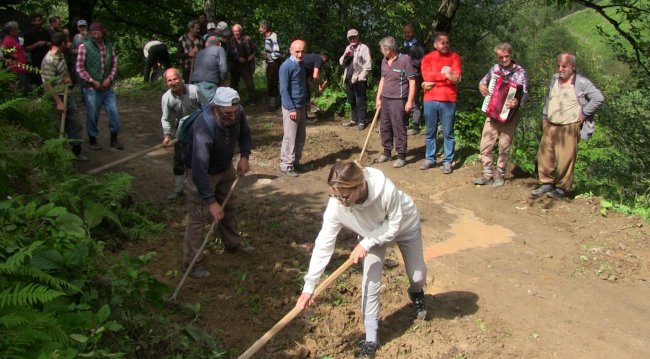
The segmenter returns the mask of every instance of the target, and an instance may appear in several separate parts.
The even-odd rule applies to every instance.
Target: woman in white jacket
[[[328,184],[332,192],[323,217],[323,224],[316,240],[302,294],[295,305],[303,310],[313,303],[312,295],[333,253],[337,236],[342,227],[347,227],[363,238],[351,253],[350,257],[354,263],[363,262],[362,298],[361,303],[366,334],[359,357],[373,357],[378,347],[377,335],[379,316],[379,301],[380,283],[387,245],[393,241],[397,244],[402,255],[410,285],[408,293],[414,305],[417,318],[422,320],[427,316],[423,289],[426,278],[426,266],[424,261],[419,214],[413,201],[408,195],[397,189],[393,183],[379,170],[372,168],[362,168],[354,162],[340,161],[333,166],[328,177]]]

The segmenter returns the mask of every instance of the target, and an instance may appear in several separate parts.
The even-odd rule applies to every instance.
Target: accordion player
[[[520,101],[522,96],[523,90],[522,86],[517,84],[505,76],[497,74],[492,76],[488,86],[488,94],[485,96],[481,110],[491,119],[504,123],[512,119],[518,108],[508,108],[507,103],[515,98]]]

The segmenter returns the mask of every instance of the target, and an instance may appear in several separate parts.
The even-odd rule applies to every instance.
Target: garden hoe
[[[68,87],[69,86],[65,85],[64,93],[63,106],[63,110],[61,116],[61,120],[59,138],[64,138],[65,126],[66,119],[67,113],[67,109],[68,91]]]
[[[200,248],[196,253],[190,264],[186,270],[181,280],[177,286],[174,292],[170,298],[171,301],[175,301],[177,296],[186,280],[193,268],[198,258],[205,248],[207,244],[211,238],[215,229],[219,222],[215,220],[211,225],[207,234],[204,239]],[[223,202],[220,206],[225,209],[227,204],[239,181],[241,177],[237,176]]]
[[[295,307],[288,313],[242,354],[237,359],[249,359],[271,339],[279,332],[301,312],[301,308]],[[341,266],[320,284],[316,288],[311,298],[314,299],[319,295],[354,263],[352,261],[349,257]],[[361,164],[375,124],[379,116],[380,110],[379,107],[368,130],[368,133],[359,158],[358,163]]]
[[[173,139],[168,146],[166,146],[159,144],[150,148],[135,153],[123,158],[107,164],[98,167],[90,170],[86,173],[93,175],[115,166],[126,162],[142,156],[154,151],[162,148],[171,146],[177,142],[177,139]]]

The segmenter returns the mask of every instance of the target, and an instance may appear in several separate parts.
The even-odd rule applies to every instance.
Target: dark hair
[[[263,27],[266,31],[270,31],[272,30],[272,26],[270,21],[268,20],[262,20],[259,22],[259,26]]]
[[[330,171],[327,182],[330,187],[335,188],[353,188],[362,184],[365,180],[362,167],[354,161],[339,161],[333,165]]]
[[[42,14],[38,13],[32,13],[30,17],[30,20],[33,20],[37,18],[41,18],[41,19],[43,18]]]
[[[61,18],[58,16],[54,15],[49,18],[49,23],[51,23],[55,21],[61,21]]]
[[[54,46],[60,47],[66,41],[66,37],[64,33],[60,32],[54,32],[51,36],[51,44]]]
[[[449,37],[449,34],[446,32],[440,31],[436,31],[434,37],[434,41],[437,41],[440,37],[445,36],[445,37]]]

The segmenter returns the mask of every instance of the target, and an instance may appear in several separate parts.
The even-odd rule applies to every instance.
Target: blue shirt
[[[306,105],[307,101],[307,94],[306,73],[303,64],[297,60],[293,55],[291,57],[283,62],[279,70],[279,75],[280,91],[282,107],[291,112]]]

